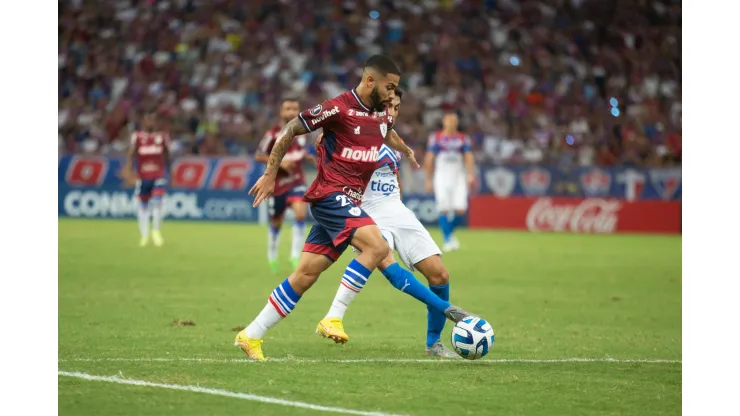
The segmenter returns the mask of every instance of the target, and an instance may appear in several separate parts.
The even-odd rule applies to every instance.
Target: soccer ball
[[[451,335],[451,343],[455,351],[463,358],[470,360],[478,359],[484,356],[488,353],[494,342],[494,332],[490,324],[482,318],[472,317],[466,317],[457,323],[453,329]]]

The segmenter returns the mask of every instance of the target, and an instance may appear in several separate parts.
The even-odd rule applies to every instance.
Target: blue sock
[[[440,340],[441,334],[446,322],[446,316],[443,314],[427,305],[428,312],[427,316],[428,320],[427,339],[426,343],[427,347],[431,347],[436,341]],[[449,302],[449,282],[448,284],[437,286],[429,286],[430,290],[436,295],[443,300]]]
[[[275,289],[274,289],[269,299],[269,301],[281,317],[286,317],[295,307],[298,302],[301,298],[301,295],[298,295],[291,286],[287,278]]]
[[[444,242],[449,242],[450,240],[453,229],[452,225],[449,220],[448,216],[445,214],[440,214],[439,218],[439,222],[442,234],[443,234]]]
[[[369,270],[355,259],[353,259],[346,268],[342,278],[341,284],[355,292],[359,292],[365,285],[372,272],[373,271]]]
[[[442,299],[415,278],[411,272],[403,268],[398,263],[394,263],[381,272],[395,288],[408,294],[432,308],[436,311],[442,313],[450,306],[449,302]]]
[[[455,213],[454,216],[453,224],[453,229],[459,227],[464,226],[466,223],[466,214],[459,214]]]

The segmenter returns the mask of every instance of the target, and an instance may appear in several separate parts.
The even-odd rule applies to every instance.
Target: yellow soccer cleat
[[[321,320],[317,326],[316,332],[323,337],[331,339],[336,343],[343,344],[349,341],[349,335],[344,331],[342,318],[326,318]]]
[[[246,354],[249,358],[254,360],[261,361],[266,360],[262,351],[262,339],[255,339],[249,338],[246,334],[246,330],[242,330],[236,336],[234,345],[240,347]]]
[[[148,245],[149,239],[148,237],[141,237],[139,245],[140,247],[144,247]]]
[[[155,246],[160,247],[164,244],[164,240],[160,231],[159,230],[155,230],[153,231],[152,232],[152,239]]]

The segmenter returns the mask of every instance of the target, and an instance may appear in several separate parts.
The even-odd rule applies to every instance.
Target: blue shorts
[[[337,260],[350,244],[355,231],[363,226],[376,224],[372,218],[361,208],[343,193],[338,192],[330,195],[326,198],[311,204],[309,208],[317,224],[312,227],[306,240],[303,251],[323,255],[333,261]]]
[[[292,188],[287,192],[279,196],[273,196],[267,199],[268,213],[272,219],[280,217],[285,213],[286,209],[296,201],[302,201],[304,195],[308,187],[304,184]]]
[[[139,180],[137,181],[134,195],[139,198],[143,202],[147,202],[152,197],[163,197],[166,191],[167,178],[158,178],[157,179],[145,180]]]

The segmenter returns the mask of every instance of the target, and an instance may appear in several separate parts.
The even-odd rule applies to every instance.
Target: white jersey
[[[376,168],[364,193],[361,206],[367,212],[375,211],[382,205],[392,201],[401,201],[399,185],[397,176],[399,171],[400,163],[402,157],[401,153],[394,150],[383,144],[379,151]]]
[[[439,131],[429,136],[427,150],[435,155],[435,181],[446,180],[450,182],[455,182],[457,178],[464,177],[465,173],[464,154],[472,151],[469,137],[463,133],[457,132],[451,135],[447,135],[443,131]]]
[[[399,185],[397,177],[402,154],[383,144],[380,150],[376,168],[364,193],[361,206],[374,220],[391,249],[397,251],[403,262],[413,271],[416,264],[425,259],[434,255],[441,255],[441,252],[429,233],[418,220],[412,211],[405,206],[401,200]]]

